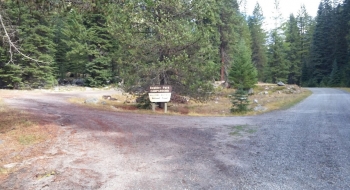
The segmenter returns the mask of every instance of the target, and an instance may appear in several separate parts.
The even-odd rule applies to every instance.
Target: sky
[[[317,14],[318,7],[321,1],[322,0],[279,0],[279,3],[280,11],[282,15],[284,20],[287,20],[290,14],[293,13],[295,17],[296,16],[297,16],[298,11],[300,10],[301,5],[305,5],[307,11],[310,16],[315,17]],[[262,8],[266,23],[264,29],[268,30],[273,28],[274,27],[274,23],[272,19],[273,14],[274,10],[274,0],[246,0],[246,12],[248,15],[252,15],[252,13],[256,4],[256,2],[260,2],[259,3]]]

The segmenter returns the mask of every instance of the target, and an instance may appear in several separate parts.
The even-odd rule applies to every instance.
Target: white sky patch
[[[279,0],[279,6],[281,15],[282,13],[283,21],[285,21],[288,19],[290,14],[293,13],[295,17],[296,15],[297,17],[298,12],[303,4],[305,5],[307,11],[310,16],[315,17],[317,14],[318,7],[321,1],[322,0]],[[265,24],[264,29],[269,30],[273,28],[274,28],[274,22],[272,18],[274,14],[274,0],[246,0],[246,12],[248,15],[252,15],[256,2],[260,2],[259,3],[262,8],[263,14],[265,18]]]

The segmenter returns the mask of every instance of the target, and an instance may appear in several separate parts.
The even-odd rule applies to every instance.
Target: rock
[[[257,111],[262,112],[267,110],[267,108],[262,106],[259,104],[258,106],[254,108],[254,111]]]
[[[224,87],[224,85],[225,81],[214,81],[214,85],[213,83],[214,88],[223,87]]]
[[[111,99],[111,96],[109,95],[103,95],[102,98],[105,99]]]
[[[250,88],[248,92],[248,95],[253,95],[254,93],[254,89],[252,88]]]
[[[73,85],[83,86],[85,82],[85,79],[79,78],[77,79],[73,79],[72,84]]]
[[[13,168],[14,167],[18,165],[18,163],[13,163],[9,164],[2,166],[7,169]]]
[[[278,91],[278,94],[281,94],[281,91]]]
[[[97,104],[98,103],[98,99],[96,98],[89,98],[85,100],[84,103],[91,104]]]
[[[277,83],[278,86],[285,86],[285,84],[284,83],[280,81],[280,82]]]
[[[268,93],[268,91],[265,91],[264,94],[267,95]]]
[[[258,100],[256,99],[254,99],[254,103],[258,104]]]

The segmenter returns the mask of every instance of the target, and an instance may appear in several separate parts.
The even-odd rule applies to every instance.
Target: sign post
[[[172,87],[173,86],[167,85],[156,85],[154,86],[150,86],[149,91],[149,98],[152,103],[152,110],[155,111],[155,103],[159,102],[161,103],[165,103],[164,106],[164,111],[166,114],[167,110],[167,102],[169,102],[171,97]]]

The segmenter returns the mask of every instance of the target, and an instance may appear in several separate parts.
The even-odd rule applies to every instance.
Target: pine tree
[[[248,90],[249,88],[253,88],[257,82],[257,73],[256,69],[253,65],[251,59],[251,52],[249,47],[245,43],[244,39],[242,39],[239,44],[238,49],[238,54],[242,55],[236,58],[234,63],[231,68],[229,76],[230,83],[232,83],[232,86],[238,89]]]
[[[232,106],[233,107],[229,110],[233,113],[245,113],[250,110],[248,108],[249,104],[248,93],[242,89],[238,89],[232,94],[231,98]]]
[[[339,70],[339,75],[340,80],[339,80],[337,85],[341,86],[345,86],[347,80],[346,77],[346,72],[349,59],[348,48],[349,45],[347,39],[347,35],[349,34],[350,30],[349,22],[350,20],[348,14],[344,8],[340,5],[338,5],[334,10],[334,31],[335,33],[333,34],[335,39],[334,54],[335,59],[337,63]],[[332,67],[332,73],[333,71],[333,65]],[[336,84],[331,84],[334,85]]]
[[[267,77],[267,82],[277,83],[277,82],[281,81],[285,83],[287,82],[287,79],[289,71],[289,63],[287,59],[286,58],[286,47],[284,43],[283,39],[281,35],[282,31],[281,18],[281,14],[279,8],[279,1],[275,0],[274,5],[275,10],[274,20],[275,24],[275,28],[270,32],[270,40],[268,48],[268,67],[265,68],[265,72]]]
[[[264,18],[263,17],[262,10],[259,4],[257,3],[254,9],[253,14],[253,15],[248,18],[249,27],[252,40],[251,44],[252,54],[252,61],[254,65],[257,69],[258,75],[258,79],[263,82],[265,78],[264,73],[264,69],[267,65],[267,57],[266,52],[267,54],[266,41],[266,33],[262,28]]]
[[[345,74],[343,82],[346,84],[344,85],[350,87],[350,25],[348,24],[346,25],[347,27],[346,31],[347,35],[347,41],[346,39],[347,45],[347,60],[343,69]],[[350,0],[344,0],[343,5],[343,19],[347,21],[349,24],[350,20]]]
[[[102,13],[106,5],[104,4],[98,4],[90,11],[86,11],[82,13],[78,12],[73,6],[68,15],[66,24],[62,32],[65,38],[63,41],[66,47],[70,48],[66,53],[67,60],[70,62],[70,66],[66,69],[76,78],[80,78],[85,77],[86,86],[87,85],[95,87],[107,84],[113,80],[112,71],[112,60],[111,53],[114,47],[112,41],[112,37],[108,31],[106,16]]]
[[[334,17],[333,11],[330,0],[324,0],[320,3],[316,21],[315,31],[313,35],[313,40],[310,53],[311,58],[310,63],[311,69],[313,70],[312,77],[312,83],[318,85],[322,84],[323,85],[327,85],[332,68],[332,63],[335,58],[334,54],[335,44],[335,30],[333,21]]]
[[[217,52],[211,40],[213,28],[209,24],[215,24],[215,15],[211,14],[211,9],[215,8],[215,1],[209,0],[202,1],[196,0],[194,1],[173,1],[169,2],[157,1],[145,1],[134,2],[132,6],[126,6],[129,8],[131,24],[131,35],[127,45],[127,51],[130,56],[129,61],[130,68],[127,75],[123,75],[127,86],[137,85],[146,89],[149,85],[160,84],[164,84],[173,85],[173,90],[196,97],[204,97],[211,88],[209,81],[215,78],[215,66],[214,60]],[[214,7],[206,6],[208,5],[214,5]],[[126,35],[130,35],[128,31]]]
[[[240,19],[239,10],[238,4],[236,0],[232,1],[233,0],[221,0],[217,1],[218,7],[219,19],[218,26],[218,31],[220,36],[220,40],[219,51],[221,62],[221,81],[227,81],[229,73],[229,69],[233,63],[233,57],[237,55],[233,54],[238,50],[235,49],[239,38],[238,27]]]
[[[340,85],[341,77],[340,72],[338,68],[338,64],[336,60],[334,60],[332,67],[332,71],[330,75],[330,80],[328,84],[330,86],[335,87]]]
[[[299,56],[300,62],[302,65],[302,76],[300,81],[300,85],[303,86],[307,86],[310,79],[312,75],[310,67],[310,49],[312,40],[312,36],[314,32],[315,22],[313,18],[308,14],[304,5],[302,5],[301,8],[298,13],[297,20],[297,24],[299,29],[300,41],[300,52]]]
[[[286,49],[283,42],[282,38],[278,35],[277,30],[273,30],[271,34],[271,40],[268,51],[268,64],[267,71],[266,71],[268,78],[269,76],[268,81],[274,83],[281,81],[286,83],[289,72],[289,63],[287,59],[286,58]]]
[[[302,53],[301,44],[301,37],[297,23],[297,21],[293,14],[291,14],[287,24],[287,31],[285,32],[286,36],[286,42],[288,46],[287,55],[286,57],[290,63],[289,68],[288,83],[291,84],[300,84],[301,71],[302,63],[300,58]]]
[[[25,2],[14,2],[8,1],[6,5],[9,19],[13,21],[12,25],[17,27],[18,34],[17,32],[11,40],[13,42],[17,41],[17,44],[9,44],[8,48],[11,48],[10,60],[11,64],[15,64],[15,66],[8,66],[4,67],[2,77],[5,77],[7,82],[7,86],[14,88],[26,88],[49,87],[55,84],[56,82],[53,75],[53,58],[55,50],[55,45],[52,40],[53,36],[53,32],[50,26],[50,14],[47,10],[42,8],[31,1]]]

